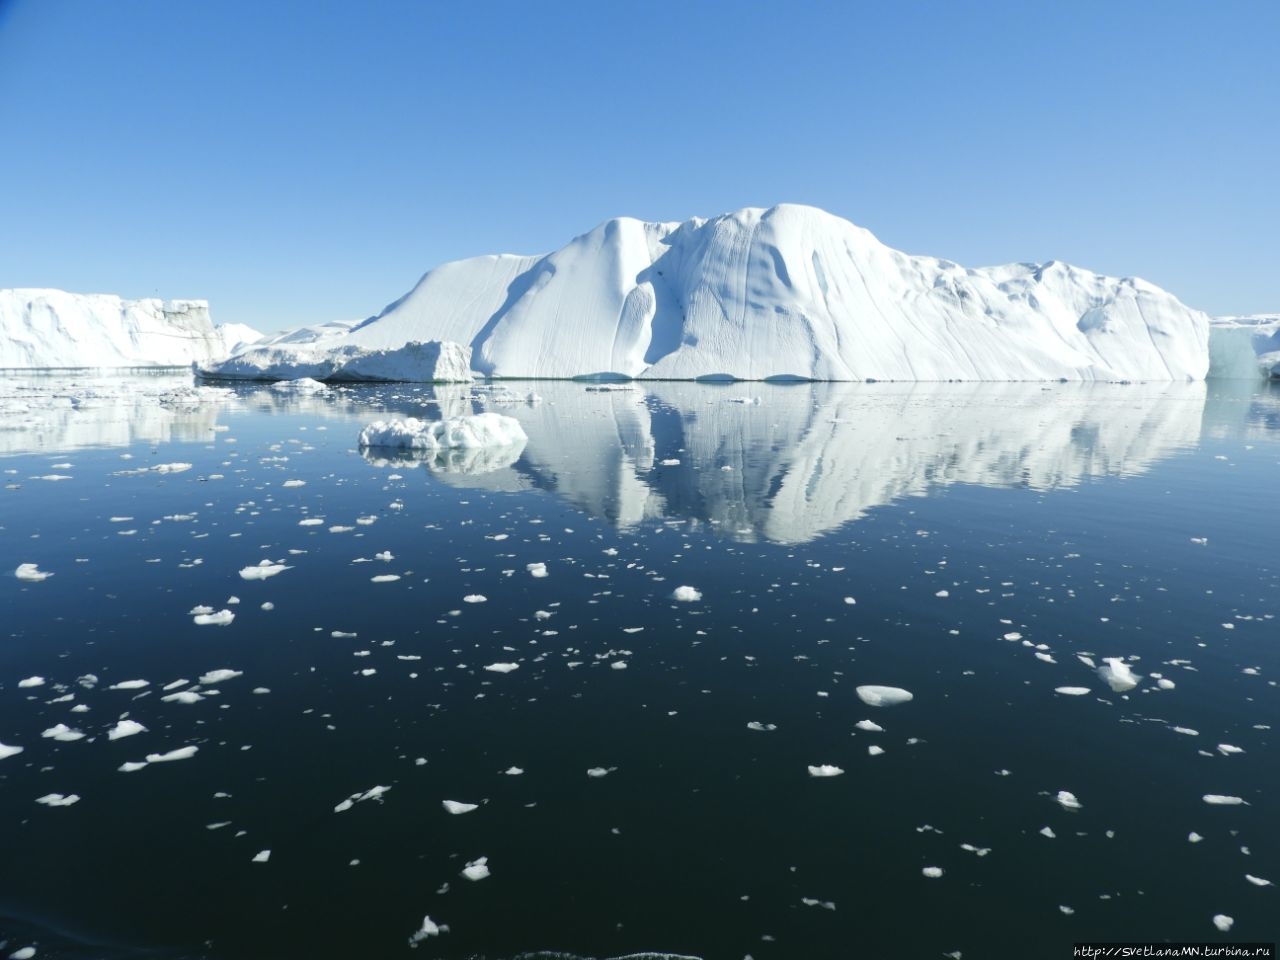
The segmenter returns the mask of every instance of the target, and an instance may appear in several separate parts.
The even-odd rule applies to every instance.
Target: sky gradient
[[[80,292],[209,299],[216,321],[248,323],[264,331],[376,313],[437,263],[484,253],[550,251],[613,215],[673,221],[780,202],[812,203],[866,227],[895,248],[976,265],[1057,258],[1116,276],[1140,275],[1213,314],[1280,311],[1280,2],[875,3],[625,2],[345,3],[225,0],[201,5],[153,0],[0,0],[0,287],[50,286]]]

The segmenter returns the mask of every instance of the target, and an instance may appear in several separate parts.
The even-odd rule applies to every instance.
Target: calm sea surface
[[[260,387],[194,392],[186,378],[0,380],[0,744],[0,826],[0,956],[31,945],[39,958],[511,958],[548,950],[585,958],[652,952],[706,958],[1069,957],[1075,940],[1274,941],[1279,933],[1280,821],[1280,622],[1280,389],[1263,385],[647,385],[603,393],[575,383],[509,383],[472,390],[385,386],[293,393]],[[519,419],[527,444],[414,461],[356,448],[361,426],[391,416],[439,417],[487,410]],[[876,707],[856,691],[871,684],[909,690],[911,701]]]

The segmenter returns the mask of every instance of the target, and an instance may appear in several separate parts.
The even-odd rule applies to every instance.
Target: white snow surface
[[[455,417],[439,421],[426,421],[411,417],[388,421],[377,421],[366,426],[360,433],[358,443],[361,448],[386,448],[433,452],[453,448],[473,449],[522,445],[529,439],[518,420],[508,416],[487,412],[479,414]]]
[[[445,264],[427,272],[410,292],[334,342],[363,349],[396,349],[411,341],[448,341],[471,348],[471,370],[490,377],[588,377],[864,380],[1197,380],[1207,376],[1209,318],[1144,280],[1110,278],[1055,261],[969,269],[945,260],[898,253],[850,222],[814,207],[786,204],[767,209],[748,208],[713,218],[664,223],[613,218],[547,256],[485,256]]]
[[[0,289],[0,368],[105,368],[162,366],[187,367],[193,362],[206,363],[219,359],[226,353],[223,337],[212,325],[206,300],[123,299],[110,294],[77,294],[54,289]]]

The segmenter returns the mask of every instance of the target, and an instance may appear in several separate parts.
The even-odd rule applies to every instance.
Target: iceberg
[[[411,291],[365,321],[324,344],[393,351],[412,341],[447,341],[471,348],[470,369],[483,376],[512,378],[975,381],[1116,380],[1184,381],[1205,379],[1209,365],[1209,318],[1144,280],[1107,277],[1056,261],[969,269],[946,260],[901,253],[883,244],[865,229],[815,207],[786,204],[767,209],[749,208],[712,218],[663,223],[613,218],[546,256],[495,255],[447,263],[426,273]]]
[[[1216,379],[1235,379],[1256,380],[1260,377],[1280,381],[1280,315],[1219,316],[1212,320],[1210,330],[1210,375]]]
[[[212,325],[206,300],[125,299],[108,294],[78,294],[52,289],[0,289],[0,369],[182,367],[215,361],[226,354],[223,334]],[[238,338],[244,332],[231,333]]]
[[[493,413],[482,413],[471,416],[462,416],[439,421],[425,421],[411,417],[388,421],[375,421],[361,430],[358,443],[360,448],[385,448],[430,451],[457,448],[466,449],[523,445],[528,437],[517,419]]]
[[[220,362],[198,365],[197,371],[201,376],[212,379],[291,381],[307,378],[325,382],[470,382],[470,348],[452,342],[411,340],[392,346],[371,348],[351,343],[337,342],[335,338],[320,337],[310,341],[265,343],[251,346]]]

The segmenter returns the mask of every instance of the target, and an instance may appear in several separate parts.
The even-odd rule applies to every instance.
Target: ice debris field
[[[873,955],[981,957],[995,928],[1038,952],[1077,940],[1274,938],[1280,860],[1275,749],[1280,581],[1271,538],[1235,506],[1273,489],[1280,464],[1280,405],[1271,391],[1218,392],[1204,386],[758,385],[744,404],[741,387],[657,385],[599,392],[578,384],[539,384],[537,398],[497,386],[349,388],[307,384],[184,391],[166,382],[20,383],[5,388],[0,528],[6,637],[0,657],[0,814],[11,827],[0,869],[7,956],[344,956],[513,957],[548,947],[580,956],[841,957],[856,939]]]

